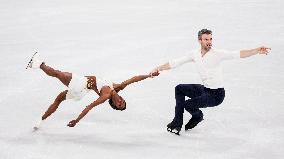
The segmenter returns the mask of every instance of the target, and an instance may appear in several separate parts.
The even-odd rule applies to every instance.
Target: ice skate
[[[26,66],[26,70],[28,68],[32,68],[35,69],[40,68],[40,66],[43,62],[40,58],[38,53],[36,51],[36,54],[35,52],[28,63],[27,67]]]
[[[191,118],[187,124],[185,126],[185,131],[190,130],[188,129],[192,129],[197,126],[200,122],[204,120],[202,116],[201,118],[195,119],[197,118]]]
[[[167,131],[173,133],[177,135],[181,135],[179,133],[181,130],[182,124],[179,124],[175,121],[173,121],[167,125]]]

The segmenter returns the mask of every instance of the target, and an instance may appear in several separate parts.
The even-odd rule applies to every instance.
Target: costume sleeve
[[[192,55],[188,55],[186,56],[185,56],[175,59],[169,61],[170,66],[171,68],[175,68],[189,62],[193,62],[194,61]]]
[[[227,60],[240,59],[240,51],[239,50],[235,51],[222,50],[218,50],[218,51],[220,55],[222,60]]]

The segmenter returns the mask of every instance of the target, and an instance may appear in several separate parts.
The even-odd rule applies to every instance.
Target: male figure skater
[[[244,58],[249,57],[253,55],[260,54],[268,54],[271,49],[263,46],[254,49],[237,51],[232,51],[220,50],[212,48],[212,31],[207,29],[203,29],[198,32],[198,40],[200,44],[200,49],[194,50],[189,54],[183,57],[176,59],[170,61],[166,63],[155,68],[152,72],[167,70],[177,67],[185,63],[192,62],[196,65],[203,84],[180,84],[175,87],[175,95],[176,101],[175,112],[175,116],[171,123],[167,124],[167,130],[178,135],[180,131],[183,124],[183,117],[184,109],[188,111],[192,116],[192,117],[189,121],[185,126],[185,131],[194,128],[197,124],[203,120],[203,113],[199,108],[213,107],[219,105],[223,102],[225,95],[225,91],[223,82],[221,62],[225,60]],[[191,99],[185,100],[185,96],[189,97]]]
[[[43,115],[41,120],[44,120],[56,111],[62,101],[69,99],[79,100],[91,90],[95,91],[99,96],[96,100],[87,106],[79,115],[76,119],[69,122],[67,126],[73,127],[93,108],[103,103],[107,100],[112,108],[116,110],[121,110],[121,111],[126,109],[126,102],[122,97],[118,95],[118,92],[122,90],[127,86],[132,83],[140,81],[153,76],[158,76],[159,74],[157,71],[148,75],[143,75],[135,76],[119,84],[116,84],[100,78],[96,76],[86,76],[82,77],[72,73],[59,71],[45,64],[39,57],[38,53],[35,53],[28,64],[27,68],[31,68],[40,69],[45,72],[48,76],[55,77],[61,81],[64,85],[68,87],[68,90],[61,92]],[[34,130],[37,130],[39,127],[40,123],[34,127]]]

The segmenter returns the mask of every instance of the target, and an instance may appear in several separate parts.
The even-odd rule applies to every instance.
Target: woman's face
[[[125,108],[126,104],[125,100],[120,96],[116,93],[115,92],[112,96],[112,100],[114,104],[118,109],[121,109]]]

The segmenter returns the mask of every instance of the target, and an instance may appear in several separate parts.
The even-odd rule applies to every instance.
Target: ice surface
[[[112,159],[129,158],[142,159],[155,158],[176,159],[185,158],[208,159],[240,159],[283,158],[284,152],[284,84],[284,57],[283,53],[284,31],[284,23],[283,0],[220,0],[216,1],[206,0],[201,1],[195,0],[92,0],[79,1],[71,0],[36,0],[1,0],[0,13],[0,159],[73,159],[82,158],[87,159],[100,158]],[[226,89],[226,99],[219,107],[204,109],[205,120],[193,130],[189,132],[181,131],[181,136],[172,135],[166,131],[166,125],[172,120],[174,112],[174,87],[180,83],[201,83],[194,65],[187,64],[177,69],[162,73],[159,77],[129,86],[122,94],[127,101],[127,110],[123,112],[113,110],[106,104],[93,109],[74,129],[66,126],[69,121],[77,117],[84,107],[98,97],[93,93],[89,94],[81,102],[67,101],[63,103],[55,114],[47,120],[39,131],[33,133],[32,128],[59,92],[66,89],[58,80],[46,76],[39,70],[24,70],[31,55],[36,51],[40,52],[48,64],[58,69],[88,75],[94,74],[119,82],[137,74],[148,72],[154,67],[172,58],[181,56],[198,47],[196,33],[204,27],[213,30],[213,47],[232,50],[248,49],[264,45],[272,47],[272,53],[267,56],[257,56],[242,60],[228,61],[223,64]],[[185,112],[185,122],[191,117]]]

